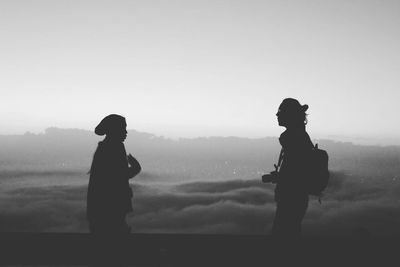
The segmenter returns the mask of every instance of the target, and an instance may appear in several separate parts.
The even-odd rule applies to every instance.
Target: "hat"
[[[124,117],[116,114],[110,114],[101,120],[101,121],[96,127],[94,133],[101,136],[107,134],[116,129],[118,129],[126,126],[126,122]]]
[[[307,111],[309,107],[307,104],[303,105],[300,104],[299,101],[293,98],[287,98],[283,100],[280,106],[280,109],[291,112],[305,112]]]

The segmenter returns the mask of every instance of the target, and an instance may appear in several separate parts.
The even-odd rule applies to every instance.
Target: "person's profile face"
[[[278,122],[278,125],[281,126],[286,126],[286,122],[287,116],[284,114],[286,114],[284,110],[281,106],[278,108],[278,112],[276,114]]]
[[[127,136],[127,128],[126,130],[127,125],[126,122],[125,122],[117,126],[116,128],[115,126],[109,134],[109,136],[113,139],[122,142],[124,142]]]
[[[125,141],[125,140],[127,136],[127,131],[126,126],[127,128],[126,121],[122,126],[120,130],[120,137],[122,142]]]

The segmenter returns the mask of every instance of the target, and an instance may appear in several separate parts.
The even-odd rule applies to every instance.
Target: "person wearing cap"
[[[87,196],[87,217],[89,224],[89,229],[93,236],[92,242],[90,248],[90,266],[122,266],[129,256],[127,242],[130,228],[126,222],[126,215],[133,210],[131,200],[133,194],[129,184],[129,179],[135,176],[141,171],[141,167],[138,161],[129,153],[128,157],[123,143],[127,136],[126,121],[124,117],[116,114],[112,114],[105,117],[95,129],[95,133],[101,136],[105,136],[104,140],[99,142],[93,157],[91,168]]]
[[[96,233],[122,234],[129,233],[130,229],[125,220],[126,215],[133,210],[131,201],[132,195],[132,191],[129,184],[129,179],[135,176],[141,171],[141,167],[138,161],[129,153],[128,157],[123,143],[127,136],[126,121],[124,117],[112,113],[104,118],[95,129],[95,133],[101,136],[105,135],[104,140],[99,142],[93,157],[91,168],[87,196],[87,218],[89,222],[89,232]]]
[[[275,187],[275,199],[277,206],[271,234],[276,237],[287,237],[292,238],[300,237],[301,233],[301,224],[308,206],[308,194],[305,185],[307,166],[307,158],[313,147],[311,140],[306,130],[308,105],[301,105],[298,100],[291,98],[287,98],[282,101],[276,114],[279,126],[287,128],[280,136],[279,141],[282,147],[282,161]]]

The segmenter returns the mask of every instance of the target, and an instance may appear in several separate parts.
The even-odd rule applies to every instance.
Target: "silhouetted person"
[[[89,223],[90,232],[94,234],[95,240],[95,250],[100,262],[106,264],[115,264],[115,262],[111,263],[106,260],[118,261],[124,248],[123,243],[130,229],[125,220],[126,214],[132,211],[132,191],[129,184],[129,179],[135,176],[141,171],[141,167],[137,160],[131,155],[127,156],[125,148],[123,143],[127,136],[126,126],[126,121],[123,116],[112,114],[105,117],[95,129],[95,133],[101,136],[106,135],[103,141],[99,142],[94,155],[90,171],[90,177],[87,196],[87,216]]]
[[[279,238],[296,238],[301,236],[301,223],[306,212],[308,204],[308,195],[305,182],[307,173],[307,159],[311,150],[313,149],[313,145],[306,131],[305,126],[307,122],[306,113],[309,105],[301,105],[296,99],[290,98],[286,98],[282,102],[276,115],[278,120],[279,125],[287,128],[281,135],[279,139],[282,148],[280,169],[275,181],[276,185],[275,192],[275,200],[277,204],[276,212],[273,224],[272,231],[273,236]]]

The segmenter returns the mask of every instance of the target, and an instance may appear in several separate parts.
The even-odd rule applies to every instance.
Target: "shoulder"
[[[119,155],[124,154],[124,148],[123,144],[114,143],[110,142],[102,141],[100,143],[99,141],[97,148],[95,152],[95,156],[103,158],[110,158],[110,159],[114,158]]]

